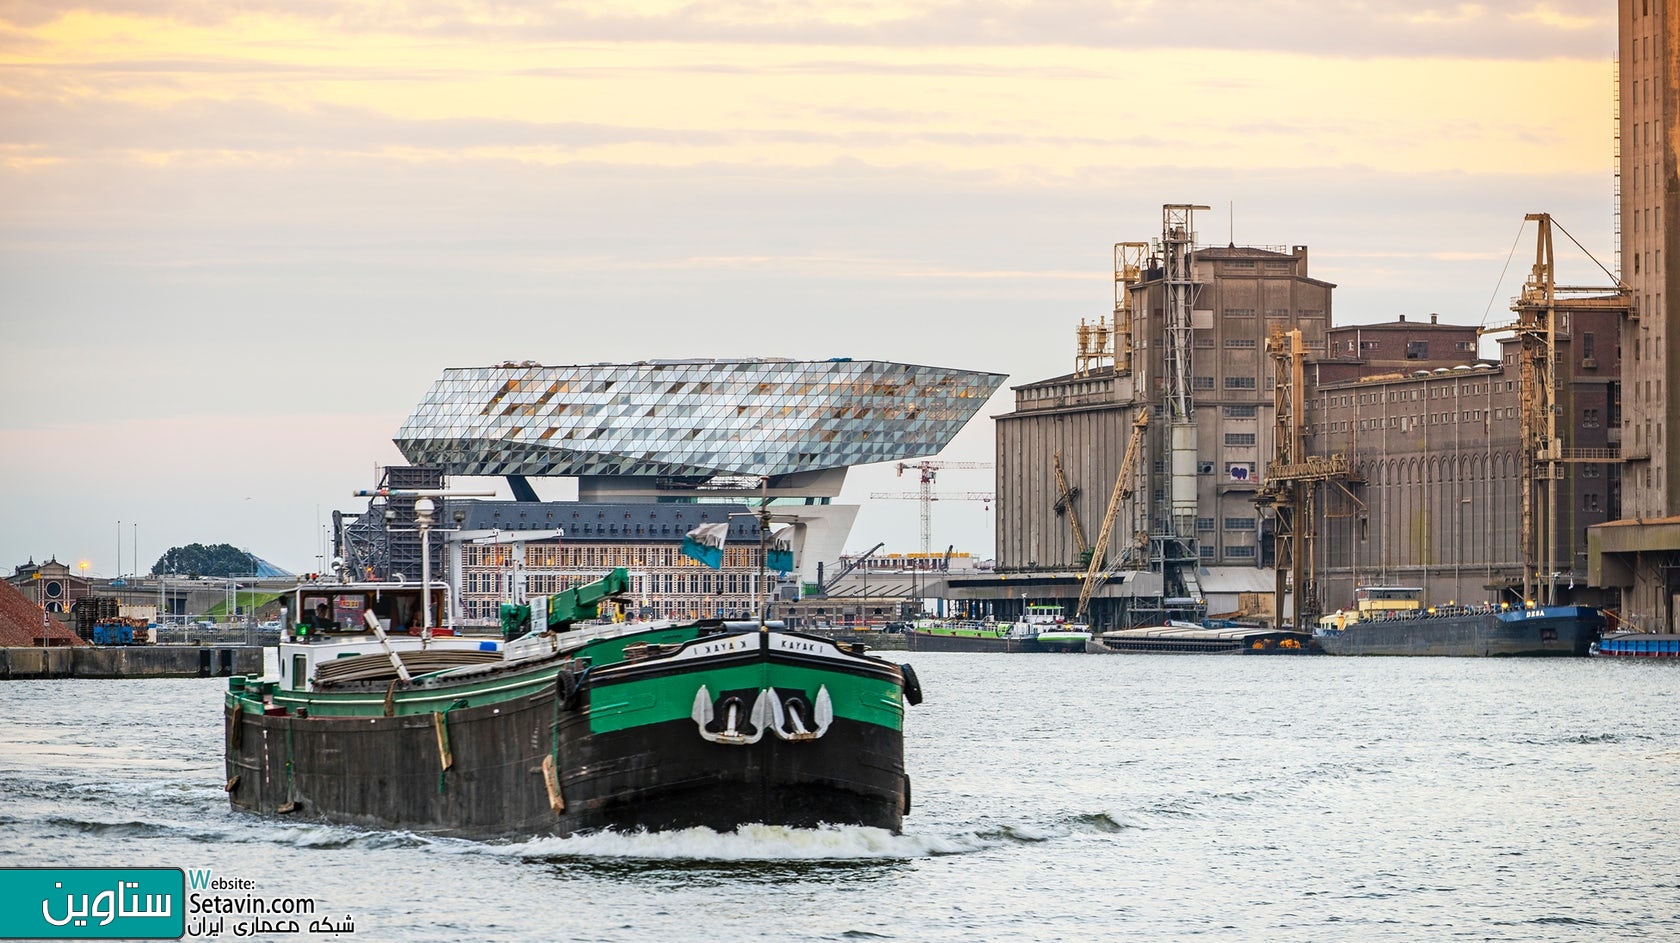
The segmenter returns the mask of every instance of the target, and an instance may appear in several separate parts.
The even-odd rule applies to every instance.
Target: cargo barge
[[[1513,608],[1485,606],[1446,606],[1425,610],[1420,608],[1421,587],[1363,587],[1358,590],[1353,612],[1339,612],[1322,618],[1313,639],[1324,652],[1334,655],[1396,655],[1470,657],[1515,656],[1586,656],[1605,627],[1603,611],[1585,606],[1556,606]]]
[[[1310,634],[1267,626],[1222,623],[1208,624],[1173,620],[1160,625],[1110,631],[1093,637],[1087,645],[1087,652],[1102,654],[1311,654],[1319,651]]]
[[[593,831],[707,827],[726,832],[749,822],[810,828],[820,824],[864,825],[897,831],[910,805],[910,784],[903,765],[903,705],[921,700],[914,671],[821,637],[786,631],[774,623],[717,621],[589,624],[601,602],[628,591],[627,571],[618,568],[603,580],[511,610],[532,629],[510,640],[453,635],[448,625],[400,631],[424,605],[416,588],[390,584],[311,585],[296,591],[293,612],[322,612],[319,625],[300,620],[281,645],[281,674],[277,679],[231,678],[225,701],[226,787],[233,808],[260,814],[288,814],[333,822],[472,838],[516,838]]]
[[[1050,604],[1033,604],[1026,606],[1023,620],[1007,622],[967,620],[919,619],[904,629],[907,648],[912,651],[1032,653],[1055,652],[1084,652],[1091,636],[1088,626],[1065,622],[1062,606]]]
[[[1652,633],[1620,632],[1605,635],[1592,647],[1591,654],[1602,657],[1633,658],[1680,659],[1680,634],[1660,634]]]

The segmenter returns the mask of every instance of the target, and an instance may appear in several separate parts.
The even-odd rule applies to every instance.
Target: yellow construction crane
[[[1081,490],[1070,486],[1065,475],[1061,460],[1062,451],[1058,449],[1054,454],[1053,463],[1058,490],[1058,496],[1053,506],[1056,516],[1068,516],[1079,557],[1078,561],[1081,566],[1089,565],[1090,557],[1090,549],[1086,542],[1074,502]]]
[[[1121,504],[1132,495],[1130,483],[1135,475],[1141,451],[1141,443],[1148,424],[1148,411],[1141,408],[1135,420],[1115,485],[1097,538],[1091,549],[1091,553],[1074,618],[1082,619],[1093,593],[1103,580],[1103,559]]]

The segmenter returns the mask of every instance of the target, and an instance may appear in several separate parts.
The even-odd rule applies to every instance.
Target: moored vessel
[[[587,624],[603,602],[628,590],[627,573],[619,568],[600,581],[514,609],[504,622],[534,629],[512,640],[441,634],[447,627],[405,635],[386,631],[421,604],[418,588],[386,583],[299,587],[296,612],[311,611],[310,599],[326,594],[331,628],[302,623],[281,644],[282,674],[276,679],[231,678],[225,704],[227,791],[235,809],[474,838],[562,835],[605,828],[658,830],[702,826],[724,831],[750,822],[808,828],[820,824],[866,825],[897,831],[911,800],[903,759],[903,705],[921,700],[914,671],[820,637],[785,631],[775,623],[719,621]]]
[[[1591,655],[1603,657],[1632,658],[1680,659],[1680,634],[1641,633],[1637,632],[1614,632],[1605,635],[1591,647]]]
[[[1169,620],[1162,624],[1105,632],[1092,638],[1086,650],[1093,653],[1108,654],[1137,653],[1162,654],[1291,654],[1316,653],[1318,649],[1308,634],[1264,625],[1252,625],[1216,620],[1201,622]]]
[[[918,619],[904,630],[908,648],[913,651],[999,652],[1083,652],[1092,635],[1086,625],[1066,622],[1062,606],[1051,604],[1031,604],[1024,607],[1024,618],[1016,621],[1000,622],[988,620]]]
[[[1353,612],[1338,612],[1320,619],[1314,639],[1324,652],[1336,655],[1408,655],[1470,657],[1503,656],[1585,656],[1606,625],[1603,612],[1595,608],[1582,606],[1497,607],[1451,605],[1422,610],[1420,587],[1360,587]]]

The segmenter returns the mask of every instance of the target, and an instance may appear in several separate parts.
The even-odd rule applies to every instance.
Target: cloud
[[[1328,3],[1311,0],[1069,0],[1027,3],[1004,0],[904,3],[757,2],[752,0],[601,4],[592,0],[540,3],[420,0],[375,3],[274,0],[229,4],[212,0],[111,0],[105,3],[61,3],[15,0],[0,5],[0,18],[29,29],[78,13],[157,18],[213,29],[255,15],[312,24],[340,35],[395,35],[507,42],[727,43],[826,46],[919,47],[962,46],[1075,46],[1114,49],[1208,49],[1294,51],[1317,55],[1498,58],[1601,57],[1610,55],[1614,10],[1595,0],[1520,0],[1512,4],[1444,3],[1368,0]]]
[[[1526,211],[1548,209],[1589,246],[1609,243],[1604,179],[1593,175],[1394,174],[1359,168],[1256,171],[1156,165],[1085,168],[1052,186],[844,162],[817,168],[668,167],[583,164],[547,167],[469,158],[453,164],[361,165],[303,161],[265,169],[63,164],[0,192],[0,203],[23,210],[0,215],[0,320],[6,325],[8,369],[0,372],[0,438],[23,455],[68,455],[92,440],[121,461],[57,474],[57,462],[10,462],[0,473],[6,493],[35,495],[0,534],[0,558],[102,552],[114,520],[140,520],[143,559],[178,541],[228,539],[284,564],[306,568],[314,552],[313,506],[352,508],[348,490],[373,484],[373,463],[397,461],[388,439],[442,368],[531,359],[554,364],[701,356],[876,357],[1006,372],[1016,384],[1068,372],[1076,324],[1111,307],[1111,243],[1158,235],[1162,202],[1207,202],[1197,224],[1204,242],[1272,245],[1308,245],[1313,275],[1335,283],[1336,321],[1354,323],[1439,311],[1445,320],[1471,324],[1513,292],[1496,284]],[[247,518],[240,503],[255,468],[272,501]],[[990,425],[981,419],[961,459],[989,459]],[[984,525],[951,534],[961,548],[986,551]],[[915,525],[875,536],[912,547]]]
[[[587,122],[538,122],[475,117],[403,119],[365,108],[322,103],[301,107],[285,107],[261,100],[223,100],[195,98],[159,106],[146,106],[113,99],[92,99],[68,102],[39,98],[0,99],[0,143],[19,146],[41,144],[78,154],[131,150],[161,152],[260,152],[271,156],[304,151],[344,154],[379,152],[395,148],[442,149],[454,152],[476,148],[551,148],[566,151],[630,142],[698,147],[737,143],[739,132],[601,125]]]
[[[515,359],[560,363],[702,356],[880,357],[1007,372],[1019,383],[1068,372],[1076,323],[1112,306],[1111,244],[1156,236],[1162,203],[1204,202],[1203,242],[1309,246],[1314,276],[1336,283],[1335,317],[1344,324],[1433,311],[1474,324],[1492,297],[1524,211],[1550,210],[1589,247],[1609,244],[1607,50],[1615,28],[1602,4],[1207,3],[760,3],[524,4],[492,2],[0,3],[0,305],[8,368],[0,373],[0,439],[34,454],[68,454],[92,436],[125,461],[55,473],[61,462],[17,462],[0,469],[0,489],[36,498],[0,534],[0,558],[69,548],[38,542],[56,532],[102,546],[113,520],[180,520],[183,539],[215,539],[236,495],[212,494],[205,481],[239,480],[254,466],[291,497],[238,526],[251,536],[284,530],[292,549],[252,548],[294,567],[314,553],[313,503],[335,506],[394,455],[387,438],[441,369]],[[988,458],[989,425],[970,430],[974,458]]]

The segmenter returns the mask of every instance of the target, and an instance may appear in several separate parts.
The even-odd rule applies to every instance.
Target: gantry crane
[[[1559,308],[1628,311],[1627,288],[1557,285],[1552,231],[1555,224],[1549,213],[1526,213],[1525,220],[1537,223],[1536,260],[1513,308],[1515,323],[1483,328],[1481,334],[1513,332],[1518,342],[1521,440],[1522,444],[1520,522],[1524,601],[1539,599],[1542,605],[1555,605],[1556,580],[1564,566],[1573,569],[1559,522],[1559,503],[1566,480],[1565,464],[1614,464],[1623,453],[1565,447],[1565,436],[1571,428],[1557,420],[1568,404],[1560,404],[1559,334],[1567,335],[1567,322],[1560,323]]]
[[[1305,368],[1307,352],[1299,328],[1287,331],[1275,330],[1267,337],[1267,352],[1275,362],[1274,407],[1274,452],[1255,500],[1258,507],[1273,511],[1276,554],[1275,569],[1275,596],[1278,625],[1282,627],[1285,598],[1293,592],[1293,627],[1309,628],[1321,610],[1317,554],[1320,483],[1334,484],[1361,513],[1366,507],[1348,486],[1363,482],[1352,462],[1342,452],[1324,456],[1308,455],[1306,446],[1308,393]]]
[[[935,493],[932,489],[938,471],[944,469],[988,469],[993,467],[992,463],[969,462],[940,462],[924,460],[914,464],[898,463],[896,467],[898,476],[902,477],[906,471],[917,471],[919,478],[919,491],[912,493],[879,492],[870,494],[873,499],[907,499],[914,498],[920,501],[920,547],[924,557],[931,558],[932,503],[936,500],[963,500],[982,501],[988,504],[996,499],[992,493],[977,492],[949,493]]]
[[[1131,483],[1135,475],[1141,451],[1140,447],[1149,422],[1147,410],[1140,409],[1135,419],[1117,479],[1097,538],[1092,548],[1074,617],[1077,621],[1083,617],[1093,593],[1106,576],[1103,571],[1103,559],[1121,505],[1133,492]]]
[[[1090,549],[1085,539],[1074,502],[1080,493],[1080,488],[1069,486],[1061,461],[1062,452],[1059,448],[1054,454],[1053,464],[1058,490],[1058,496],[1053,506],[1054,513],[1058,516],[1067,515],[1077,549],[1079,565],[1084,566],[1090,562]]]

